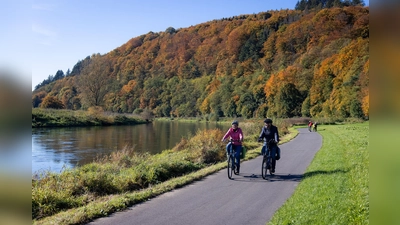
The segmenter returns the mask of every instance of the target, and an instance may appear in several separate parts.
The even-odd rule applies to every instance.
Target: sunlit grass
[[[369,193],[368,189],[369,177],[369,155],[368,151],[369,123],[358,124],[326,126],[318,132],[323,136],[323,146],[316,155],[314,159],[304,175],[304,178],[297,188],[294,194],[277,212],[268,224],[308,224],[369,224]]]

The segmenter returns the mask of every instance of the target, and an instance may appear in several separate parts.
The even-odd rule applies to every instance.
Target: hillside
[[[304,10],[286,10],[262,12],[257,14],[243,15],[211,21],[185,28],[175,29],[171,27],[162,32],[156,33],[151,32],[134,38],[105,55],[94,54],[78,62],[67,75],[48,84],[38,86],[32,94],[33,107],[48,107],[52,105],[69,109],[86,109],[92,106],[100,106],[109,111],[125,113],[139,112],[146,109],[152,111],[155,116],[164,117],[175,117],[204,115],[208,116],[279,117],[307,116],[318,117],[369,117],[369,7],[349,6],[350,7]]]

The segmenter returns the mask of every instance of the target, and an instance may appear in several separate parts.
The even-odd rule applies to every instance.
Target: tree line
[[[277,10],[214,20],[186,28],[175,29],[170,27],[163,32],[152,32],[133,38],[121,46],[104,55],[94,54],[78,62],[69,75],[37,87],[33,93],[32,100],[33,107],[47,107],[73,109],[86,109],[92,106],[101,106],[104,110],[125,113],[137,112],[145,109],[160,117],[191,117],[200,115],[258,117],[330,116],[345,117],[368,117],[369,113],[369,8],[352,1],[350,6],[315,8],[304,10]],[[304,1],[308,2],[324,2],[328,5],[328,1]]]

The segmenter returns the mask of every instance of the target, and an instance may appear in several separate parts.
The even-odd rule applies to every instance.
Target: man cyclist
[[[224,142],[229,136],[231,140],[232,138],[232,143],[229,143],[226,147],[227,154],[231,153],[230,152],[231,146],[236,152],[235,157],[236,161],[235,159],[236,168],[235,175],[238,175],[240,170],[240,154],[242,150],[242,146],[243,138],[244,138],[242,130],[238,127],[239,125],[238,120],[237,122],[236,120],[231,123],[232,127],[228,129],[228,130],[224,136],[223,135],[222,142]]]
[[[275,173],[276,162],[277,158],[279,161],[280,155],[280,150],[278,146],[277,145],[279,142],[279,134],[278,129],[276,126],[272,125],[272,120],[268,118],[264,120],[264,127],[263,127],[259,136],[258,141],[261,142],[265,137],[265,141],[262,148],[262,154],[264,154],[267,149],[267,142],[268,144],[270,140],[274,143],[271,145],[271,152],[270,152],[272,160],[272,168],[271,173]]]

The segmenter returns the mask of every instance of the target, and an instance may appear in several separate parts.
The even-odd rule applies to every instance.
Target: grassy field
[[[360,124],[322,126],[319,132],[323,137],[323,145],[308,168],[303,179],[295,191],[294,195],[276,212],[272,219],[268,224],[270,225],[309,224],[369,224],[369,155],[368,151],[369,131],[369,123],[364,123]]]

